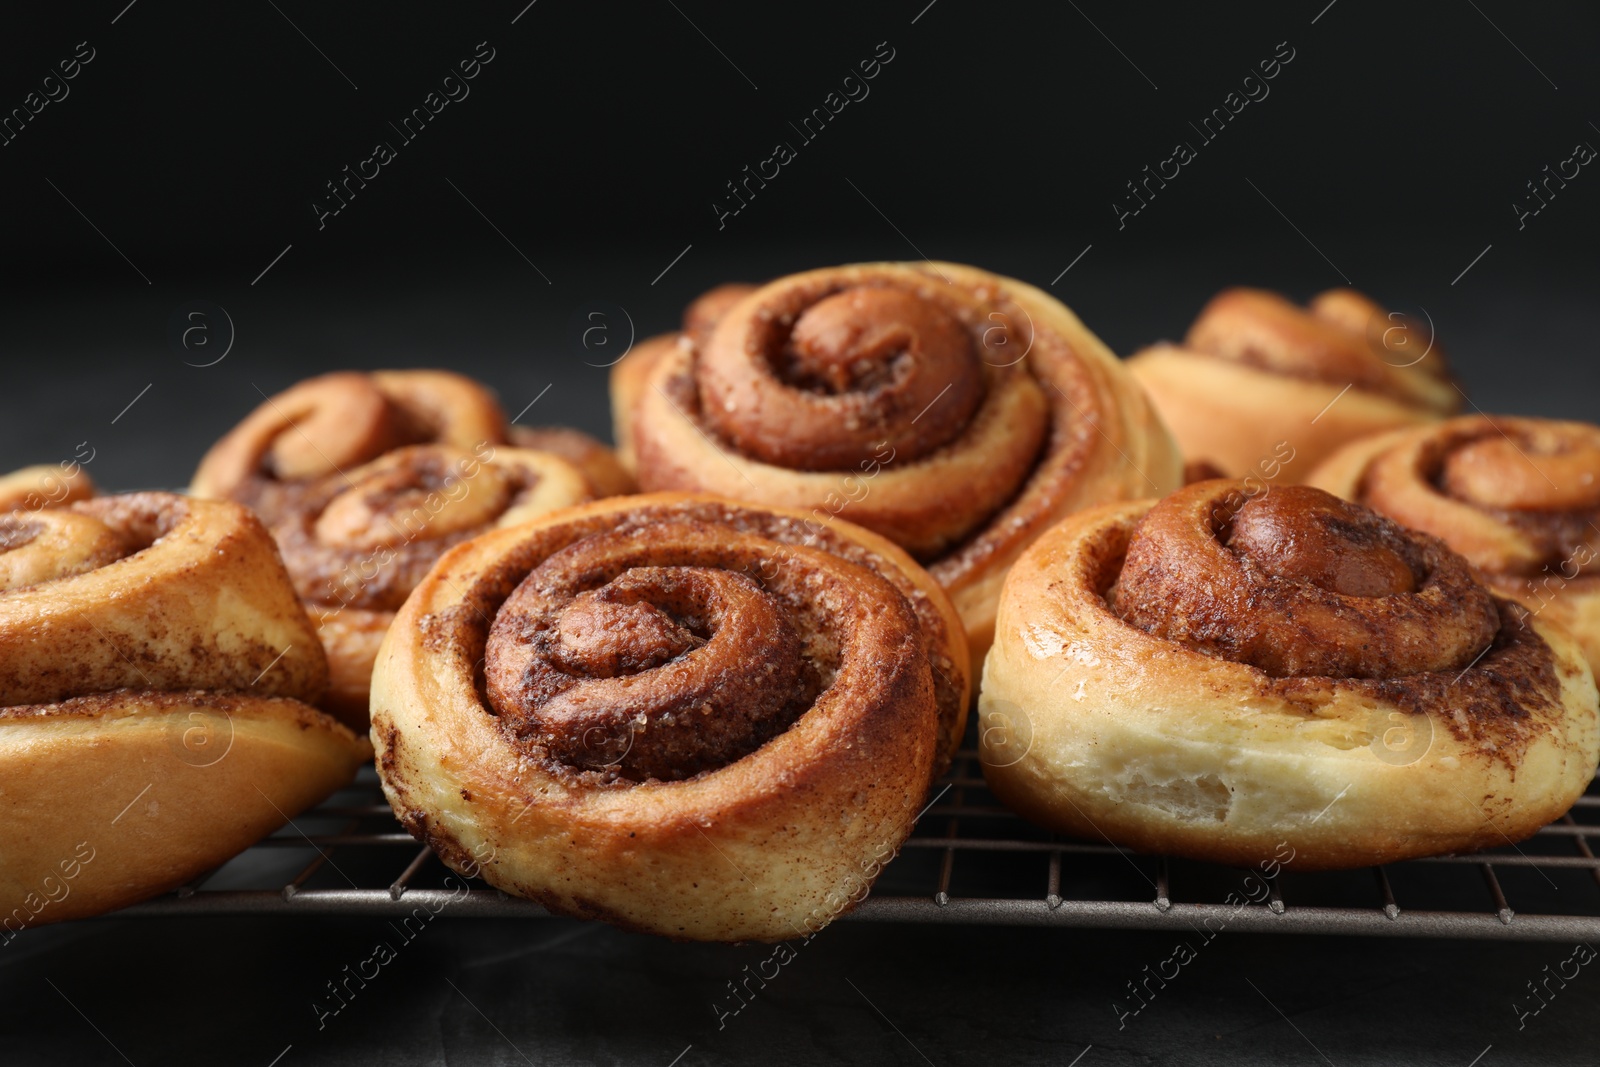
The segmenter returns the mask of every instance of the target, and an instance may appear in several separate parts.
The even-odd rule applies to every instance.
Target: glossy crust
[[[193,494],[237,500],[257,511],[272,532],[323,642],[333,678],[321,705],[358,731],[367,726],[368,678],[382,632],[412,586],[446,549],[477,532],[629,487],[630,481],[606,448],[576,430],[509,428],[493,394],[470,379],[444,371],[385,371],[369,373],[338,372],[306,380],[268,400],[211,449],[195,474]],[[520,441],[542,441],[547,450],[538,451],[505,444],[509,436]]]
[[[719,302],[721,317],[703,331],[647,341],[612,371],[613,408],[619,440],[627,440],[642,488],[704,491],[757,503],[806,510],[821,524],[845,518],[890,538],[922,561],[958,605],[977,664],[992,637],[995,602],[1006,570],[1029,542],[1062,516],[1093,504],[1166,491],[1181,484],[1181,462],[1166,429],[1110,351],[1058,301],[1032,286],[967,266],[925,263],[850,265],[793,275]]]
[[[243,506],[143,492],[0,518],[0,809],[0,929],[5,937],[29,926],[105,911],[166,891],[217,865],[348,781],[370,752],[366,742],[306,703],[319,697],[328,677],[323,653],[265,529]]]
[[[860,895],[908,834],[930,783],[942,740],[958,742],[967,698],[966,650],[955,612],[924,572],[885,540],[844,523],[811,533],[800,516],[678,493],[596,502],[483,536],[449,552],[409,599],[384,641],[373,680],[372,736],[385,791],[399,819],[457,870],[473,864],[490,883],[558,911],[687,940],[781,940],[814,932]],[[626,731],[614,752],[609,732],[619,723]],[[759,716],[752,734],[738,717]],[[703,611],[724,613],[708,625]]]
[[[1564,813],[1592,778],[1600,745],[1594,679],[1570,636],[1496,600],[1494,640],[1480,658],[1452,670],[1385,677],[1347,678],[1276,674],[1195,646],[1196,629],[1181,641],[1131,625],[1111,609],[1126,552],[1152,502],[1102,507],[1066,520],[1035,544],[1013,570],[1001,602],[998,637],[987,662],[979,704],[982,763],[992,790],[1008,805],[1043,827],[1145,851],[1241,865],[1291,857],[1298,870],[1353,867],[1518,841]],[[1402,594],[1372,598],[1371,607],[1405,614]],[[1316,641],[1314,620],[1301,617],[1307,633],[1284,632],[1283,643]],[[1364,602],[1324,591],[1322,599],[1343,609]],[[1229,483],[1205,483],[1176,494],[1204,493]]]
[[[1600,428],[1588,423],[1475,414],[1427,427],[1372,436],[1347,444],[1313,471],[1307,481],[1332,493],[1365,504],[1409,526],[1436,535],[1469,560],[1496,594],[1518,601],[1543,620],[1561,624],[1577,638],[1592,668],[1600,670],[1600,449]]]
[[[1182,346],[1161,342],[1131,356],[1127,367],[1150,397],[1190,462],[1210,463],[1228,477],[1258,476],[1282,485],[1302,482],[1317,463],[1344,443],[1372,433],[1434,421],[1460,409],[1461,398],[1427,326],[1387,312],[1360,293],[1347,289],[1326,291],[1302,309],[1277,294],[1259,290],[1231,289],[1218,294],[1200,313]]]

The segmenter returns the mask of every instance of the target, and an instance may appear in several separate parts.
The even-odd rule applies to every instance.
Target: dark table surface
[[[1600,976],[1584,970],[1537,1015],[1519,1019],[1527,985],[1572,956],[1572,945],[1224,934],[1136,1015],[1118,1018],[1128,982],[1172,953],[1170,933],[837,923],[817,937],[742,1012],[718,1021],[733,982],[769,954],[762,946],[683,945],[562,919],[510,921],[441,917],[332,1016],[326,988],[394,933],[379,919],[105,919],[28,931],[0,952],[0,1064],[681,1064],[741,1063],[1430,1064],[1596,1063]],[[511,272],[352,279],[289,271],[274,287],[240,281],[14,294],[0,327],[8,378],[0,437],[4,466],[68,459],[87,441],[92,475],[109,489],[183,486],[205,447],[263,399],[306,374],[339,367],[446,365],[493,383],[512,415],[537,398],[523,423],[559,421],[606,432],[605,364],[618,349],[584,348],[573,325],[603,301],[614,344],[671,327],[678,307],[702,288],[732,277],[758,278],[827,262],[908,255],[892,231],[878,239],[759,255],[687,257],[657,286],[648,282],[667,260],[653,248],[614,255],[582,248],[544,265],[562,276],[559,289]],[[1363,242],[1342,255],[1356,283],[1394,306],[1428,310],[1470,393],[1484,409],[1593,418],[1600,319],[1593,262],[1488,257],[1457,287],[1450,281],[1487,237],[1397,250]],[[1179,249],[1154,259],[1087,258],[1053,288],[1120,352],[1181,331],[1207,296],[1226,283],[1268,284],[1301,296],[1342,281],[1287,228],[1280,244]],[[1048,285],[1078,248],[1016,247],[975,238],[928,249]],[[197,298],[225,308],[237,336],[225,359],[204,368],[221,348],[186,350],[168,341],[171,315]],[[227,334],[211,311],[215,344]]]

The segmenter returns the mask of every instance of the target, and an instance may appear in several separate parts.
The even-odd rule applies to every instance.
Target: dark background
[[[1346,282],[1430,320],[1483,409],[1595,418],[1599,177],[1588,166],[1520,230],[1513,203],[1582,141],[1600,146],[1596,9],[1582,4],[1362,2],[1228,5],[981,4],[960,0],[760,6],[660,0],[634,4],[338,4],[253,0],[235,5],[114,0],[9,16],[0,39],[0,114],[10,111],[85,40],[96,56],[1,152],[0,468],[94,454],[88,472],[109,489],[184,485],[205,447],[257,404],[302,376],[339,367],[446,366],[489,381],[521,420],[606,429],[605,367],[636,337],[671,328],[682,305],[707,286],[863,258],[963,260],[1049,288],[1120,352],[1180,334],[1208,295],[1228,284],[1269,285],[1300,297]],[[755,958],[755,950],[673,946],[630,935],[563,924],[444,924],[330,1040],[302,1040],[305,986],[369,939],[360,923],[121,922],[31,932],[0,959],[3,1062],[265,1063],[292,1039],[300,1062],[661,1062],[696,1044],[684,1062],[1067,1062],[1092,1040],[1091,1063],[1396,1062],[1467,1065],[1491,1041],[1484,1065],[1592,1057],[1593,975],[1519,1034],[1509,1000],[1568,947],[1234,938],[1160,1011],[1118,1034],[1104,1005],[1129,962],[1161,957],[1157,935],[842,926],[734,1039],[710,1037],[702,986]],[[391,129],[482,42],[495,57],[411,144]],[[883,42],[895,57],[809,145],[791,129]],[[1211,144],[1191,130],[1283,42],[1295,57]],[[321,229],[312,202],[383,139],[398,155]],[[1121,228],[1112,204],[1185,139],[1198,157]],[[722,227],[712,205],[782,140],[798,155]],[[1316,1040],[1304,1042],[1235,980],[1250,975]],[[907,1033],[898,1036],[839,982],[852,975]],[[453,974],[504,1035],[436,981]]]
[[[629,338],[670,329],[683,303],[715,283],[867,258],[954,258],[1050,287],[1121,353],[1181,332],[1208,295],[1228,283],[1275,286],[1301,297],[1348,280],[1397,309],[1426,312],[1485,409],[1584,416],[1596,385],[1594,278],[1600,178],[1583,171],[1520,230],[1512,204],[1581,140],[1600,145],[1594,56],[1600,13],[1583,4],[1312,2],[1159,9],[1107,4],[812,4],[765,8],[698,3],[441,5],[248,3],[232,6],[116,0],[11,20],[0,42],[0,109],[15,107],[86,40],[96,57],[0,154],[5,215],[0,353],[8,373],[0,455],[8,465],[65,460],[87,439],[95,477],[112,488],[184,484],[204,448],[263,398],[308,373],[344,366],[447,365],[496,385],[512,414],[554,384],[524,421],[557,420],[605,430],[604,369]],[[495,59],[408,144],[391,129],[482,42]],[[792,129],[883,42],[895,57],[808,145]],[[1295,56],[1210,144],[1191,130],[1283,43]],[[1184,139],[1198,156],[1121,229],[1113,204]],[[313,203],[385,139],[398,156],[320,228]],[[798,156],[720,228],[713,204],[784,140]],[[195,300],[212,307],[186,351],[169,334]],[[582,346],[582,325],[606,324]]]

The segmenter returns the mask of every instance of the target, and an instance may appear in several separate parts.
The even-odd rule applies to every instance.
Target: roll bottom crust
[[[191,691],[161,693],[121,690],[54,703],[0,708],[0,803],[7,813],[0,834],[0,943],[28,927],[102,913],[169,891],[218,866],[350,780],[371,752],[367,743],[325,715],[298,700]]]

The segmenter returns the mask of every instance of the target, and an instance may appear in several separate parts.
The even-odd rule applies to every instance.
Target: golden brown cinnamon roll
[[[1180,485],[1181,465],[1170,437],[1113,355],[1068,309],[1044,292],[1014,280],[955,264],[913,263],[840,267],[792,275],[744,293],[711,293],[690,313],[690,332],[647,342],[615,368],[611,385],[619,440],[627,439],[641,488],[705,491],[761,504],[804,509],[823,525],[842,518],[884,535],[923,562],[952,596],[964,620],[974,655],[980,657],[992,634],[994,605],[1005,570],[1027,544],[1060,517],[1091,504],[1162,492]]]
[[[1517,841],[1566,811],[1591,780],[1600,754],[1600,714],[1593,677],[1572,637],[1479,585],[1468,563],[1441,542],[1309,486],[1282,487],[1251,497],[1242,482],[1212,481],[1187,487],[1161,501],[1108,506],[1068,519],[1034,544],[1009,575],[980,699],[980,758],[995,795],[1044,826],[1147,850],[1243,865],[1274,859],[1304,870],[1356,866]]]
[[[1309,476],[1312,484],[1375,509],[1403,524],[1439,537],[1466,558],[1495,593],[1519,601],[1538,617],[1562,624],[1578,639],[1593,669],[1600,670],[1600,428],[1587,423],[1482,415],[1462,417],[1431,426],[1370,437],[1351,443],[1331,456]]]
[[[52,507],[62,507],[75,502],[92,498],[96,491],[93,482],[78,464],[70,462],[59,466],[41,465],[26,467],[0,477],[0,515],[16,511],[33,512]]]
[[[934,771],[960,741],[968,693],[967,654],[959,618],[936,582],[886,540],[844,522],[811,531],[805,514],[753,508],[707,497],[657,494],[601,501],[481,536],[446,554],[405,604],[384,642],[373,677],[372,734],[384,788],[400,821],[458,870],[489,854],[480,874],[490,883],[558,911],[684,939],[779,940],[815,931],[846,907],[908,835]]]
[[[1130,357],[1128,368],[1150,396],[1189,461],[1209,463],[1229,477],[1258,476],[1282,485],[1301,482],[1315,464],[1345,442],[1371,433],[1433,421],[1458,411],[1462,400],[1428,325],[1383,309],[1364,295],[1348,289],[1327,290],[1302,309],[1272,291],[1228,289],[1212,299],[1193,323],[1183,345],[1156,344]]]
[[[541,451],[509,446],[504,416],[490,392],[468,379],[439,370],[330,374],[302,382],[265,403],[208,452],[193,481],[194,495],[232,499],[254,508],[272,532],[325,645],[333,678],[323,705],[351,725],[365,730],[371,664],[386,628],[405,597],[445,550],[488,528],[514,524],[609,491],[623,475],[605,447],[575,431],[514,429],[521,440],[542,441]]]
[[[0,937],[30,926],[103,912],[172,889],[229,858],[348,781],[370,753],[366,742],[311,706],[328,680],[323,653],[267,532],[243,506],[142,492],[0,517],[0,831]]]

